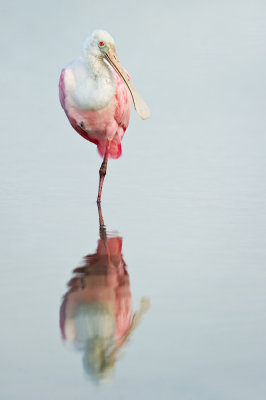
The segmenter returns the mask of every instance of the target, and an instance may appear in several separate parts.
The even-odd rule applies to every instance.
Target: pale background
[[[246,1],[166,1],[91,1],[5,1],[1,0],[0,25],[1,60],[0,66],[1,110],[0,174],[1,244],[0,314],[1,320],[0,365],[0,398],[5,400],[30,399],[103,399],[264,400],[266,396],[266,314],[265,177],[266,9],[265,1],[252,0]],[[133,110],[130,126],[123,141],[123,158],[110,162],[103,194],[103,211],[108,230],[118,230],[124,239],[123,253],[130,275],[133,300],[136,309],[142,296],[149,296],[152,306],[123,352],[115,368],[115,379],[103,388],[86,378],[82,366],[82,355],[64,346],[59,333],[59,308],[73,269],[81,263],[83,255],[94,252],[98,238],[96,199],[100,161],[95,146],[81,138],[70,126],[58,102],[58,80],[61,68],[78,55],[83,39],[95,28],[107,29],[115,38],[118,56],[151,109],[152,117],[144,123]]]

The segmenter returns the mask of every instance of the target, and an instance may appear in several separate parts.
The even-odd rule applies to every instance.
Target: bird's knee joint
[[[104,165],[103,164],[100,168],[99,173],[100,177],[105,177],[106,173],[106,166]]]

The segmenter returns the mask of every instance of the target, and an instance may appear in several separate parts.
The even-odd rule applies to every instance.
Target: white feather
[[[66,67],[65,78],[64,82],[65,86],[66,102],[70,101],[73,104],[68,104],[83,110],[98,110],[107,106],[114,96],[116,88],[115,80],[112,69],[102,59],[92,56],[85,61],[83,56],[75,60],[69,65]]]

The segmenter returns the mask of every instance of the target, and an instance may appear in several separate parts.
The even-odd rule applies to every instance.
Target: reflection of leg
[[[99,171],[99,176],[100,174],[99,181],[99,185],[97,201],[98,205],[101,201],[101,196],[104,179],[106,174],[108,158],[110,145],[110,140],[107,139],[107,141],[105,153],[104,158]]]

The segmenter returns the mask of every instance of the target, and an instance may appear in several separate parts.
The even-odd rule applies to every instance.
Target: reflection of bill
[[[102,224],[100,232],[103,239],[99,239],[96,253],[85,257],[83,266],[74,270],[74,275],[68,284],[69,289],[63,299],[60,311],[60,324],[62,336],[65,341],[73,343],[76,347],[84,352],[84,367],[87,373],[98,380],[110,378],[119,351],[137,325],[141,316],[149,307],[149,302],[147,298],[142,299],[139,310],[133,315],[132,299],[128,272],[122,254],[122,237],[108,237]]]

